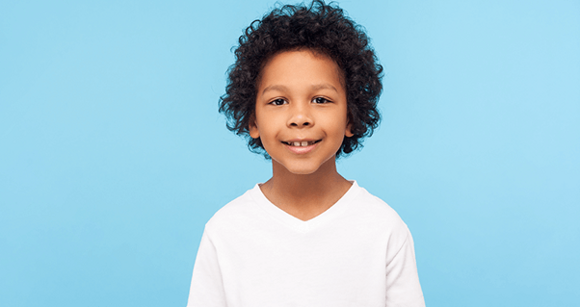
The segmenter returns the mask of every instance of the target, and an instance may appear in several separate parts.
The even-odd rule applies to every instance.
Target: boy
[[[310,7],[285,6],[254,22],[240,39],[240,45],[235,52],[237,61],[230,69],[226,94],[221,98],[220,110],[228,116],[230,130],[249,137],[249,148],[263,153],[272,160],[273,176],[266,183],[259,184],[218,211],[206,225],[194,268],[188,306],[245,306],[260,307],[285,306],[425,306],[417,275],[412,238],[406,225],[388,205],[351,181],[347,181],[337,172],[335,161],[340,154],[348,154],[359,146],[362,138],[371,134],[379,120],[376,104],[382,88],[380,80],[382,71],[364,33],[337,8],[315,0]]]

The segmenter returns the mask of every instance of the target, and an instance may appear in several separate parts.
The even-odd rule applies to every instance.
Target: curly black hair
[[[348,117],[353,137],[345,137],[341,146],[336,155],[349,154],[360,146],[363,138],[372,134],[381,119],[376,106],[383,86],[381,82],[383,67],[379,64],[375,54],[363,29],[344,14],[343,10],[332,4],[327,5],[322,0],[315,0],[309,5],[287,5],[275,9],[260,20],[254,20],[239,39],[239,45],[235,51],[236,62],[230,67],[226,92],[220,99],[218,110],[226,115],[228,129],[248,138],[248,146],[251,151],[264,154],[265,158],[269,158],[259,138],[254,139],[249,136],[249,125],[254,115],[258,84],[262,68],[269,59],[280,52],[301,49],[308,49],[328,56],[335,61],[342,71],[346,90]]]

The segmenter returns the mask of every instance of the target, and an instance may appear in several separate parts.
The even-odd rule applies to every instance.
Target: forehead
[[[296,86],[305,85],[315,85],[327,83],[344,90],[342,71],[333,59],[325,54],[307,49],[301,49],[297,50],[285,51],[276,54],[268,59],[262,68],[258,82],[258,89],[278,85],[292,85]]]

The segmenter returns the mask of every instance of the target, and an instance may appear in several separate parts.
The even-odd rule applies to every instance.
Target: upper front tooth
[[[308,146],[308,142],[306,141],[302,141],[301,144],[301,146]]]
[[[302,144],[299,142],[293,142],[293,146],[299,146]]]

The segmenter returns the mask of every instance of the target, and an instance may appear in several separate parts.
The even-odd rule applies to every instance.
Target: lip
[[[303,139],[301,140],[290,140],[286,142],[282,142],[287,149],[292,153],[301,155],[302,154],[306,154],[314,150],[318,145],[321,140],[309,140]],[[288,143],[299,142],[305,142],[303,141],[310,142],[314,142],[313,144],[306,146],[293,146],[288,144]]]

